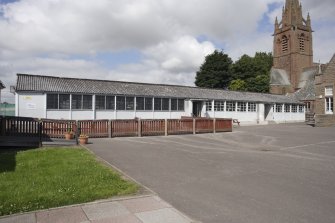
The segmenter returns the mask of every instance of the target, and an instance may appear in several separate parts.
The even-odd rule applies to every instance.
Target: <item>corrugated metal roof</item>
[[[212,89],[184,86],[172,85],[154,84],[100,80],[83,79],[33,75],[25,74],[17,74],[17,79],[16,92],[44,92],[67,93],[101,94],[114,95],[148,96],[159,97],[174,97],[192,99],[210,99],[223,100],[246,101],[273,103],[300,103],[296,99],[281,95],[275,95],[258,93],[230,91],[217,89]]]

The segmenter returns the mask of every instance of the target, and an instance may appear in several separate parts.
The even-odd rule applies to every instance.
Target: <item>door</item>
[[[193,117],[201,117],[202,106],[202,102],[200,101],[193,101]]]

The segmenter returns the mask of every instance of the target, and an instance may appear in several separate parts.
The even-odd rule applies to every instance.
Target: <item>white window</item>
[[[256,103],[248,103],[248,112],[256,112],[257,108],[256,110]]]
[[[231,101],[227,101],[226,104],[226,110],[227,112],[231,112],[236,111],[236,103]]]
[[[326,114],[333,114],[334,110],[333,103],[333,97],[327,97],[325,98],[326,110]]]
[[[325,87],[325,94],[326,98],[328,96],[333,96],[333,87],[332,86],[329,86]]]
[[[289,104],[285,104],[284,109],[285,113],[289,113],[290,111],[290,105]]]
[[[70,95],[68,94],[47,94],[47,109],[57,109],[66,110],[70,109]]]
[[[212,102],[210,101],[206,101],[206,111],[212,111]]]
[[[297,111],[298,107],[297,105],[292,105],[292,109],[291,112],[293,113],[297,113],[298,109]]]
[[[299,105],[299,113],[304,113],[304,106],[303,105]]]
[[[214,104],[214,110],[217,111],[224,111],[224,101],[215,101]]]
[[[276,104],[276,112],[279,113],[283,112],[283,105],[281,104]]]
[[[246,104],[247,106],[246,102],[237,102],[237,111],[240,112],[246,112]]]

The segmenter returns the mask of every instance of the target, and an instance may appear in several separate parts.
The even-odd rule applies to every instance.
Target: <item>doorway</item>
[[[202,101],[193,101],[193,112],[192,110],[193,117],[201,117],[202,105]]]

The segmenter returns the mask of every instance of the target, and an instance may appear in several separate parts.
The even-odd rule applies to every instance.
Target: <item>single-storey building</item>
[[[99,80],[71,78],[22,74],[17,74],[17,83],[15,87],[16,116],[56,119],[84,120],[93,119],[179,119],[183,117],[233,118],[239,120],[242,125],[253,124],[281,123],[292,122],[303,122],[305,118],[305,106],[295,98],[279,95],[233,91],[184,86],[140,83]]]

